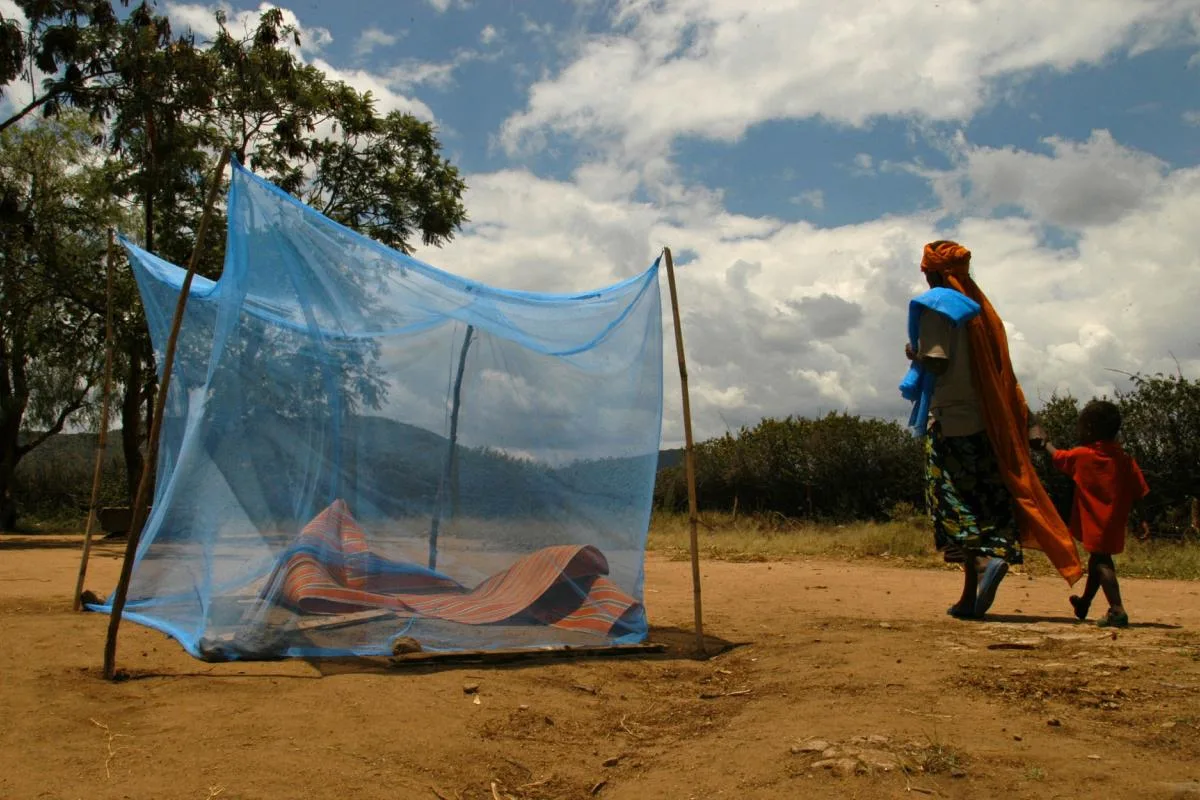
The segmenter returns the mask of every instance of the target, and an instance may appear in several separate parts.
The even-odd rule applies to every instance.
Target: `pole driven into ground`
[[[664,248],[663,253],[666,269],[671,303],[681,385],[682,403],[685,440],[685,471],[688,493],[689,515],[689,537],[692,575],[696,645],[698,653],[704,655],[706,650],[703,626],[698,540],[698,514],[694,464],[693,439],[688,380],[681,322],[672,254],[669,248]]]
[[[105,362],[102,391],[102,406],[99,432],[95,453],[94,470],[89,509],[78,575],[73,597],[73,609],[78,612],[82,607],[82,596],[90,552],[92,538],[97,519],[103,460],[106,452],[110,410],[112,363],[113,359],[113,280],[115,253],[114,232],[110,229],[108,233],[108,242],[106,262]]]
[[[447,456],[444,464],[442,480],[439,486],[431,526],[429,539],[428,568],[432,570],[436,569],[439,529],[447,494],[455,498],[457,494],[457,488],[451,486],[457,473],[456,466],[456,448],[458,421],[461,404],[461,392],[467,357],[474,332],[474,325],[467,325],[458,363],[456,376],[452,392],[452,405]]]
[[[169,388],[177,342],[190,290],[204,244],[204,240],[218,193],[221,177],[230,159],[230,151],[225,149],[212,176],[185,278],[181,287],[164,355],[161,377],[149,433],[146,457],[133,506],[127,545],[120,575],[112,603],[104,656],[104,677],[111,681],[115,676],[115,660],[118,630],[126,601],[129,583],[142,528],[145,521],[151,475],[156,465],[160,430]]]

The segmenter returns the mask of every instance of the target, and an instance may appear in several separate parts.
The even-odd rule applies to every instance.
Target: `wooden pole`
[[[473,325],[468,325],[466,329],[457,369],[456,379],[453,387],[448,450],[441,482],[439,486],[431,527],[429,540],[428,567],[431,571],[436,569],[438,536],[446,492],[456,495],[457,491],[449,486],[455,477],[456,447],[458,421],[461,404],[461,389],[464,376],[466,361],[474,330]]]
[[[668,280],[681,385],[683,415],[685,439],[685,470],[688,494],[689,512],[689,537],[692,573],[695,630],[697,652],[702,655],[706,652],[705,639],[703,629],[700,568],[699,563],[697,496],[695,478],[693,438],[688,381],[683,338],[672,255],[669,248],[664,248],[663,252]]]
[[[82,607],[81,600],[90,553],[92,535],[96,525],[103,460],[106,453],[110,408],[112,367],[114,346],[113,341],[113,280],[115,253],[114,233],[111,228],[108,233],[106,268],[105,360],[102,394],[102,407],[99,432],[95,453],[93,481],[88,515],[78,575],[73,597],[73,609],[78,612]]]
[[[162,374],[148,437],[147,453],[132,511],[127,545],[120,575],[113,599],[104,655],[104,677],[111,681],[115,676],[115,662],[117,635],[127,596],[129,582],[140,536],[145,520],[150,480],[157,461],[158,442],[171,376],[178,337],[191,287],[224,170],[230,158],[230,151],[225,149],[213,174],[188,267],[179,295],[164,355]]]

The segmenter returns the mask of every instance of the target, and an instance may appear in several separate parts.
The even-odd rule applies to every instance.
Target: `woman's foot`
[[[1085,602],[1081,596],[1070,596],[1069,601],[1074,610],[1075,616],[1081,621],[1086,620],[1090,609],[1090,603]]]
[[[1000,583],[1007,573],[1009,566],[1005,560],[998,558],[992,558],[988,562],[980,580],[978,593],[974,608],[974,617],[983,617],[993,603]]]
[[[1108,628],[1125,628],[1129,627],[1129,619],[1127,613],[1122,610],[1120,611],[1111,608],[1106,617],[1097,622],[1097,627]]]
[[[964,604],[960,603],[950,607],[947,611],[947,614],[958,619],[977,619],[974,609],[973,604]]]

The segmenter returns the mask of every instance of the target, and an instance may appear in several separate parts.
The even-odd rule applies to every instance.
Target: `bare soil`
[[[99,674],[107,617],[69,611],[80,540],[61,537],[0,538],[0,798],[202,800],[399,798],[482,800],[559,798],[1010,797],[1200,797],[1200,583],[1126,580],[1122,585],[1135,627],[1115,634],[1074,622],[1061,580],[1010,574],[987,622],[959,622],[944,613],[958,592],[959,572],[890,568],[883,562],[704,563],[706,628],[719,655],[703,660],[690,657],[691,593],[688,564],[653,558],[647,563],[647,602],[654,640],[670,645],[665,655],[491,665],[391,667],[369,660],[211,665],[191,659],[169,638],[131,623],[123,627],[118,660],[131,679],[110,685]],[[87,586],[104,594],[116,583],[119,550],[106,544],[97,551]]]

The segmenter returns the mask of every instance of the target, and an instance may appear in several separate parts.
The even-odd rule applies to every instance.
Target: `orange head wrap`
[[[921,268],[923,272],[932,272],[959,278],[966,277],[969,273],[971,254],[970,250],[952,241],[941,240],[925,245]]]

